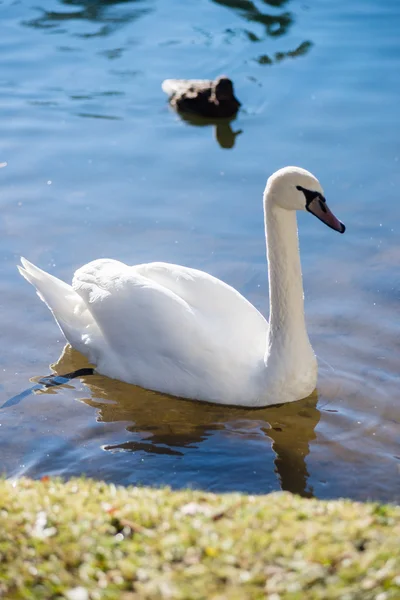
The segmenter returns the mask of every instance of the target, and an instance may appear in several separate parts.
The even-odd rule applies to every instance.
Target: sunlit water
[[[400,140],[400,2],[371,0],[303,2],[293,0],[145,1],[105,2],[69,0],[0,0],[1,25],[0,48],[0,161],[9,163],[0,172],[1,346],[2,402],[32,385],[31,379],[46,375],[65,345],[49,311],[15,269],[20,254],[69,282],[76,267],[97,257],[114,257],[134,264],[159,259],[202,268],[235,286],[266,315],[268,296],[261,198],[267,176],[282,165],[297,164],[313,171],[320,178],[332,209],[348,228],[341,237],[307,214],[298,217],[309,333],[321,363],[318,389],[314,396],[298,403],[254,411],[219,407],[168,398],[93,375],[28,397],[0,411],[1,469],[8,477],[85,474],[115,482],[262,493],[282,488],[305,495],[400,500]],[[217,129],[185,123],[168,108],[159,84],[165,77],[214,77],[222,72],[231,75],[243,107],[236,121]],[[55,368],[61,374],[83,365],[81,356],[68,351]]]

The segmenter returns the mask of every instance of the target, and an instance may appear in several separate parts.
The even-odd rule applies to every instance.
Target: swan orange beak
[[[336,231],[340,233],[344,233],[346,228],[344,224],[339,220],[335,216],[331,211],[326,203],[325,198],[318,194],[312,201],[307,203],[306,210],[311,213],[319,219],[328,226]]]

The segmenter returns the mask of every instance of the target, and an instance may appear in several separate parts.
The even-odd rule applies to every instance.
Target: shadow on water
[[[93,375],[80,378],[92,395],[82,401],[97,410],[97,421],[103,423],[123,423],[126,431],[135,438],[104,446],[103,450],[125,452],[144,452],[152,455],[183,456],[187,450],[198,447],[214,433],[220,431],[230,436],[238,445],[238,453],[242,442],[271,443],[275,456],[275,470],[281,489],[307,497],[313,497],[313,491],[308,484],[309,475],[306,460],[310,452],[310,445],[316,437],[315,429],[320,419],[320,412],[317,408],[317,395],[291,404],[274,406],[262,409],[247,409],[208,404],[174,398],[146,390],[98,375]],[[89,366],[84,357],[67,345],[59,360],[52,367],[58,375]],[[44,393],[52,393],[51,389]]]

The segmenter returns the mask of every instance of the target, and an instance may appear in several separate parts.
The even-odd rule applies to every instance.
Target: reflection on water
[[[63,5],[69,7],[67,11],[51,11],[39,8],[41,15],[24,23],[29,26],[46,29],[57,27],[62,21],[85,20],[97,23],[102,23],[102,28],[92,35],[110,35],[117,26],[126,24],[149,12],[154,1],[138,0],[111,0],[94,2],[82,0],[61,0]],[[265,29],[265,35],[273,37],[280,37],[287,33],[289,28],[293,23],[293,14],[285,11],[277,14],[271,14],[257,8],[256,4],[248,0],[212,0],[214,3],[236,11],[238,15],[244,18],[247,22],[261,24]],[[263,0],[263,4],[267,4],[272,8],[278,8],[288,3],[289,0],[273,0],[269,1]],[[250,31],[244,30],[250,41],[257,42],[261,39]],[[117,6],[118,12],[109,9]],[[79,7],[79,10],[71,10],[71,7]]]
[[[103,423],[121,423],[134,438],[103,446],[105,450],[131,452],[176,456],[183,456],[186,448],[196,449],[215,432],[222,431],[234,436],[239,435],[241,442],[256,440],[268,446],[272,443],[272,448],[276,456],[275,461],[276,473],[282,489],[304,496],[311,496],[312,492],[309,487],[306,460],[310,450],[310,444],[315,438],[315,428],[320,418],[316,395],[299,402],[256,410],[227,407],[177,399],[97,375],[92,375],[80,378],[92,395],[82,398],[83,402],[97,409],[97,421]],[[52,369],[59,375],[89,366],[84,357],[67,345],[57,363],[52,365]]]
[[[102,25],[98,29],[88,32],[75,32],[75,37],[88,38],[112,35],[119,27],[124,26],[151,12],[155,1],[137,0],[107,0],[107,2],[86,2],[82,0],[60,0],[70,10],[64,11],[51,11],[39,8],[40,15],[32,19],[22,21],[25,26],[47,30],[58,29],[60,33],[64,33],[65,21],[71,21],[82,20]],[[265,34],[261,36],[246,27],[240,30],[246,36],[249,41],[258,43],[263,41],[266,37],[278,38],[287,34],[294,21],[294,16],[292,12],[278,10],[291,0],[263,0],[259,9],[254,2],[248,0],[210,0],[216,4],[232,10],[247,22],[262,26]],[[312,41],[304,40],[293,50],[276,51],[272,57],[267,54],[262,54],[254,59],[261,65],[269,65],[281,61],[285,58],[293,58],[304,55],[309,51],[312,45]],[[120,57],[123,47],[105,51],[104,55],[111,59]],[[277,11],[276,14],[265,11],[265,4],[269,5],[270,9]],[[70,7],[79,7],[79,10],[71,10]],[[226,31],[235,35],[235,31]],[[197,77],[194,71],[192,76]]]
[[[224,6],[233,10],[248,22],[262,25],[264,29],[264,35],[260,37],[253,31],[246,28],[243,30],[249,41],[258,43],[267,37],[277,38],[287,34],[294,21],[293,13],[285,11],[275,14],[271,14],[264,11],[264,5],[267,4],[273,9],[277,9],[289,3],[289,0],[263,0],[263,4],[261,4],[261,9],[257,8],[256,4],[249,0],[211,0],[217,4]],[[304,55],[309,51],[312,46],[312,42],[307,39],[298,45],[294,50],[282,51],[278,51],[274,53],[273,57],[267,54],[261,54],[255,60],[262,65],[270,65],[274,63],[279,62],[286,58],[293,58]]]
[[[109,0],[96,2],[81,0],[62,0],[62,4],[70,9],[66,11],[51,11],[40,8],[36,9],[41,13],[38,17],[28,20],[23,21],[26,26],[42,29],[50,29],[59,28],[64,25],[66,21],[85,20],[96,24],[100,23],[100,27],[94,31],[82,33],[75,33],[76,37],[89,38],[104,36],[108,36],[115,32],[119,27],[124,26],[141,17],[147,14],[151,11],[151,2],[148,3],[143,0]],[[117,11],[110,10],[113,6],[118,7]],[[71,10],[71,8],[79,7],[79,10]],[[150,7],[146,5],[150,3]]]
[[[232,149],[235,145],[236,137],[243,133],[242,129],[234,130],[232,128],[232,122],[236,119],[220,119],[215,121],[209,120],[199,116],[190,114],[179,113],[180,118],[191,125],[198,127],[207,127],[212,126],[214,129],[214,135],[216,140],[221,148]]]
[[[283,52],[276,52],[272,58],[266,54],[261,55],[255,60],[261,65],[271,65],[282,61],[287,58],[294,58],[305,55],[309,51],[312,46],[312,42],[306,41],[300,44],[296,49]]]
[[[265,35],[276,37],[282,36],[286,33],[293,22],[293,15],[289,12],[280,12],[277,14],[271,14],[257,8],[256,4],[249,0],[211,0],[216,4],[218,4],[234,10],[247,21],[263,25],[265,29]],[[262,4],[267,4],[271,7],[280,7],[288,3],[288,0],[264,0]],[[251,32],[245,30],[251,41],[260,41],[260,39]]]

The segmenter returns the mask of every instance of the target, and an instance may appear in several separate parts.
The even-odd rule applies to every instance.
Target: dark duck
[[[169,79],[165,80],[162,84],[163,91],[168,94],[170,105],[179,112],[194,114],[210,119],[223,118],[230,118],[236,115],[241,105],[234,94],[233,84],[231,80],[224,76],[222,76],[213,81],[207,80],[191,80]]]

